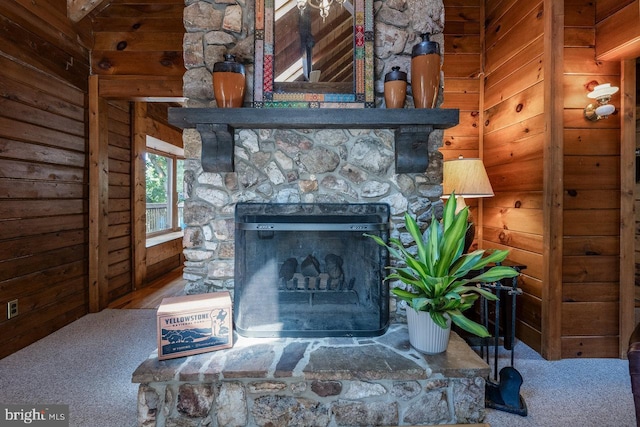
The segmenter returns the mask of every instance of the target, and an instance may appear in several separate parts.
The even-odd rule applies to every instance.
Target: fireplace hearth
[[[363,233],[376,234],[386,241],[389,233],[389,206],[384,204],[303,204],[237,203],[236,208],[234,323],[237,333],[250,337],[297,337],[378,336],[386,331],[389,321],[389,294],[384,282],[385,268],[388,264],[388,253]]]

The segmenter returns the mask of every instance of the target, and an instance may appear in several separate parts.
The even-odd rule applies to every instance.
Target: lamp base
[[[468,227],[465,236],[465,242],[464,249],[463,253],[467,253],[473,242],[475,235],[476,228],[470,211],[467,218]],[[456,195],[456,208],[455,213],[457,214],[461,211],[467,206],[464,197]]]
[[[588,106],[584,108],[584,114],[585,118],[591,121],[598,121],[598,116],[595,111],[597,107],[592,104],[589,104]]]
[[[475,237],[475,232],[476,230],[475,225],[472,221],[468,221],[468,227],[465,235],[465,239],[464,252],[462,253],[468,253],[469,250],[472,244]]]

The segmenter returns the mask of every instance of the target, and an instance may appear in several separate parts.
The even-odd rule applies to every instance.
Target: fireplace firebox
[[[245,337],[298,337],[375,336],[384,334],[389,324],[389,292],[384,280],[388,259],[388,252],[364,234],[375,234],[388,242],[389,226],[389,205],[380,203],[366,204],[321,204],[238,203],[236,207],[234,309],[235,330]]]

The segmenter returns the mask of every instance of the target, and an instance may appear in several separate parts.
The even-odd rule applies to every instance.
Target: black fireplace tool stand
[[[509,279],[491,283],[485,283],[480,286],[495,294],[499,301],[493,301],[493,324],[494,332],[492,337],[481,339],[481,357],[485,358],[490,366],[490,347],[493,346],[493,379],[487,378],[485,393],[485,406],[490,408],[523,416],[527,416],[527,408],[526,403],[520,393],[520,388],[523,382],[522,376],[514,367],[515,328],[516,324],[516,297],[522,294],[522,290],[518,288],[516,275],[509,283]],[[504,349],[510,350],[510,366],[503,367],[498,374],[498,351],[500,343],[500,331],[502,325]],[[481,298],[480,315],[485,328],[490,329],[490,304],[486,298]],[[519,272],[527,267],[523,265],[510,265]]]

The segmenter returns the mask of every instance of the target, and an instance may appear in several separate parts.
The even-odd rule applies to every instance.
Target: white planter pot
[[[447,349],[451,327],[451,320],[447,318],[447,328],[443,329],[434,322],[428,312],[421,311],[417,312],[409,306],[406,311],[410,344],[415,349],[420,352],[428,354],[435,354],[444,352]]]

